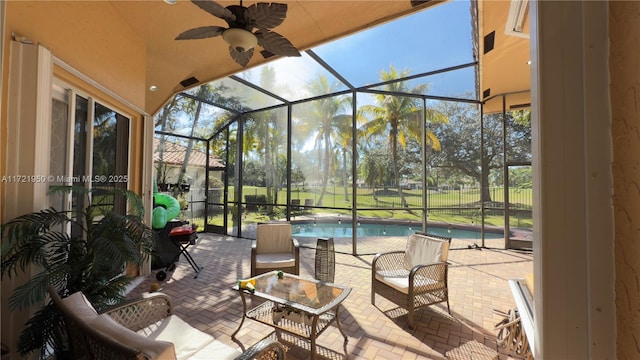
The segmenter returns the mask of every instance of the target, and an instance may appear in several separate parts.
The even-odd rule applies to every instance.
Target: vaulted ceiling
[[[230,57],[227,43],[220,37],[197,40],[178,41],[174,40],[177,35],[190,28],[209,25],[228,26],[224,21],[209,14],[189,1],[181,0],[172,5],[160,0],[152,1],[123,1],[109,0],[111,4],[142,39],[147,49],[147,85],[154,85],[161,90],[147,95],[147,104],[152,104],[153,108],[166,101],[169,95],[185,89],[179,82],[194,77],[197,82],[191,82],[191,86],[217,79],[236,73],[244,69]],[[439,1],[425,1],[395,0],[391,1],[331,0],[316,1],[312,0],[278,0],[289,5],[285,21],[273,30],[287,38],[301,51],[377,24],[382,23],[437,3]],[[265,59],[256,51],[247,67],[255,66],[271,59]],[[238,5],[239,1],[217,1],[221,6]],[[242,5],[249,6],[252,2],[247,1]]]
[[[197,26],[215,25],[226,26],[224,21],[207,13],[189,1],[178,1],[173,6],[161,1],[110,1],[147,45],[148,58],[147,71],[147,84],[175,93],[185,88],[181,82],[190,78],[191,86],[234,74],[244,69],[229,57],[228,46],[221,37],[198,40],[178,41],[174,40],[179,33]],[[530,101],[527,91],[530,86],[529,63],[529,27],[528,0],[499,0],[495,1],[480,1],[478,8],[478,35],[480,59],[479,84],[480,100],[489,100],[484,108],[486,112],[501,111],[502,99],[490,100],[499,94],[514,93],[507,98],[507,107],[526,106]],[[442,2],[438,0],[415,1],[409,0],[375,1],[349,0],[285,0],[279,2],[288,4],[287,16],[283,24],[273,29],[291,41],[296,48],[303,50],[388,21]],[[165,90],[147,95],[147,103],[158,104],[168,100]],[[252,67],[273,59],[266,59],[257,52],[246,67]],[[239,1],[217,1],[221,6],[237,5]],[[438,34],[425,34],[425,36],[438,36]]]
[[[170,0],[110,0],[92,1],[78,0],[36,1],[7,1],[6,34],[17,33],[42,44],[71,66],[121,95],[148,113],[154,113],[176,93],[193,86],[226,77],[245,69],[230,57],[227,43],[220,37],[204,39],[177,41],[175,36],[191,28],[210,25],[227,26],[224,21],[202,10],[191,1],[178,0],[172,5]],[[277,0],[288,5],[287,16],[282,24],[273,29],[288,39],[301,51],[441,3],[441,0]],[[528,0],[478,1],[478,34],[480,72],[478,86],[482,100],[503,93],[529,89],[529,70],[528,14],[524,13],[523,29],[519,35],[504,29],[515,9],[527,9]],[[264,59],[257,50],[247,67],[253,67],[273,59]],[[218,0],[221,6],[238,5],[240,1]],[[529,99],[517,99],[514,103],[525,104]],[[425,33],[424,36],[437,37],[438,33]],[[249,6],[257,1],[247,1],[242,5]],[[154,85],[158,91],[148,91]],[[187,85],[183,82],[188,79],[192,81]],[[489,42],[494,48],[487,49]]]

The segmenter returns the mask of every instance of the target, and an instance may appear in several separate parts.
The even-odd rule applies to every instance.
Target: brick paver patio
[[[404,311],[378,295],[375,307],[370,302],[371,262],[376,252],[404,249],[405,237],[374,237],[358,240],[358,256],[351,255],[351,239],[336,239],[336,283],[350,286],[353,290],[340,309],[340,322],[349,339],[346,345],[334,324],[318,337],[319,354],[331,359],[504,359],[518,357],[497,347],[494,325],[501,319],[493,313],[493,309],[506,310],[515,306],[507,281],[511,278],[523,277],[533,269],[533,257],[530,252],[510,251],[491,248],[473,249],[474,241],[454,239],[449,257],[450,267],[449,277],[451,316],[446,312],[446,304],[435,305],[416,312],[416,330],[409,329]],[[247,319],[235,341],[230,338],[240,323],[242,310],[241,298],[231,288],[238,279],[249,277],[251,240],[211,234],[200,234],[197,245],[190,247],[190,252],[204,269],[195,280],[194,272],[184,258],[160,285],[160,291],[171,296],[177,314],[194,326],[231,345],[247,347],[267,336],[276,336],[272,328]],[[299,239],[301,247],[300,275],[313,277],[314,269],[315,239]],[[304,341],[285,335],[279,338],[288,348],[287,359],[307,359],[309,354]],[[130,293],[129,297],[138,297],[149,290],[151,283],[156,282],[155,271]],[[499,245],[487,242],[487,246]]]

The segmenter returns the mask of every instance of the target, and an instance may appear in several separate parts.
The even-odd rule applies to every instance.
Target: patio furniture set
[[[258,224],[257,236],[251,247],[251,277],[233,286],[241,298],[243,307],[242,318],[237,329],[232,335],[232,340],[238,334],[247,318],[272,327],[278,332],[285,332],[310,342],[310,358],[316,358],[316,339],[334,322],[347,344],[348,338],[339,323],[339,307],[350,294],[351,288],[333,283],[334,257],[332,239],[318,239],[316,255],[316,279],[299,276],[299,244],[292,236],[290,223]],[[210,359],[213,353],[216,359],[284,359],[284,346],[274,339],[260,341],[243,353],[192,327],[172,313],[172,304],[168,296],[159,293],[115,307],[102,314],[96,313],[82,293],[75,293],[62,300],[54,289],[50,289],[51,296],[63,315],[66,328],[73,340],[72,351],[83,356],[77,358],[102,359],[113,359],[116,354],[123,359]],[[449,309],[447,278],[448,268],[446,260],[451,239],[416,233],[408,237],[406,250],[375,255],[372,265],[371,303],[375,305],[376,294],[384,297],[408,311],[409,327],[415,328],[414,313],[419,308],[445,301]],[[247,296],[259,304],[251,308],[247,305]]]

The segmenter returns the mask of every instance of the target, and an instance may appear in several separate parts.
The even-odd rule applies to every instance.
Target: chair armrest
[[[298,239],[292,238],[293,248],[294,257],[295,261],[295,268],[294,273],[299,276],[299,265],[300,251]]]
[[[127,301],[121,304],[109,308],[102,312],[111,316],[117,322],[121,325],[133,331],[138,331],[171,315],[173,310],[170,297],[161,293],[155,293],[145,298]]]
[[[439,262],[425,265],[417,265],[413,267],[409,275],[409,286],[411,287],[415,285],[417,286],[422,284],[416,284],[415,276],[420,274],[420,278],[424,278],[431,279],[437,281],[444,281],[446,286],[447,281],[448,263],[446,262]]]
[[[372,262],[372,270],[375,274],[375,272],[383,270],[387,270],[404,269],[404,261],[405,251],[394,251],[392,252],[380,253],[375,256]]]
[[[284,346],[277,341],[273,339],[267,339],[262,340],[246,350],[243,354],[235,358],[237,360],[263,359],[276,360],[281,360],[285,359],[285,350]]]
[[[251,243],[251,253],[252,261],[256,259],[255,258],[257,254],[257,240],[252,240]]]
[[[251,245],[251,254],[250,265],[251,267],[250,272],[251,276],[255,276],[257,271],[256,269],[257,253],[257,240],[252,240]]]

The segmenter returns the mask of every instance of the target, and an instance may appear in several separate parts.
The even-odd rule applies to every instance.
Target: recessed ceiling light
[[[529,65],[531,65],[531,60],[528,60],[527,63]]]
[[[154,92],[158,90],[158,87],[154,85],[151,85],[149,88],[150,91]]]
[[[164,0],[165,3],[172,5],[176,4],[177,0]]]

